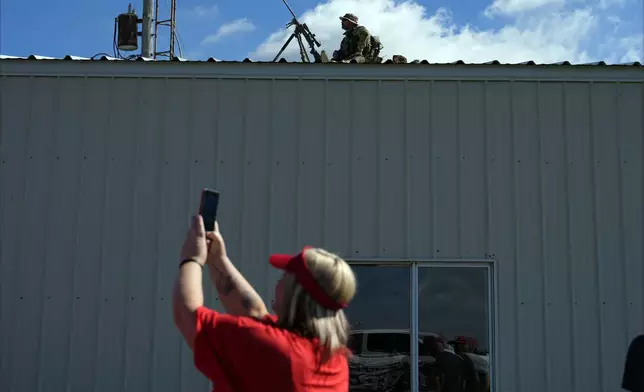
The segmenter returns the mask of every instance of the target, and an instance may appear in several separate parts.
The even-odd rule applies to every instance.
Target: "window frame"
[[[473,259],[389,259],[373,258],[371,259],[347,259],[348,263],[353,266],[395,266],[399,267],[406,266],[410,269],[410,292],[411,298],[410,343],[418,341],[419,337],[419,297],[418,276],[419,268],[438,268],[445,267],[476,268],[483,268],[487,270],[488,290],[488,326],[489,360],[490,365],[489,375],[491,392],[496,391],[498,369],[496,365],[497,361],[498,345],[497,335],[498,327],[498,311],[497,306],[498,290],[496,266],[495,258]],[[411,388],[414,392],[419,390],[419,371],[418,366],[411,366]],[[412,343],[410,348],[411,358],[411,363],[418,363],[419,358],[418,345]]]

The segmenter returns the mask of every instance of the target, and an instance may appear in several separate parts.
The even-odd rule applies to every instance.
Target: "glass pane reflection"
[[[489,355],[488,328],[489,324],[488,305],[488,269],[471,267],[428,267],[419,269],[418,275],[419,297],[419,337],[421,341],[419,348],[419,385],[421,391],[460,392],[484,392],[489,390]]]
[[[406,267],[372,266],[352,266],[358,282],[358,291],[351,305],[346,311],[352,329],[349,341],[349,346],[353,353],[350,363],[350,391],[375,391],[398,392],[409,391],[410,369],[409,365],[410,349],[410,308],[411,302],[410,283],[410,269]]]

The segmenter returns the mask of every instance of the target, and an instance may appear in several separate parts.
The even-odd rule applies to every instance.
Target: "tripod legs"
[[[288,46],[293,39],[296,35],[297,34],[293,33],[284,44],[281,48],[280,50],[273,60],[273,62],[276,62],[281,55]],[[300,41],[301,43],[301,39],[298,35],[298,41]]]
[[[306,51],[306,49],[302,41],[302,39],[300,35],[298,34],[296,37],[299,45],[300,51],[300,55],[303,62],[310,62],[310,59]]]
[[[291,35],[281,48],[280,50],[273,60],[273,62],[276,62],[294,38],[297,39],[300,51],[300,55],[303,62],[310,63],[310,59],[305,46],[302,39],[301,35],[296,31]]]

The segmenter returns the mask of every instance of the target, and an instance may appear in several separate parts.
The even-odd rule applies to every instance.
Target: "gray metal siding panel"
[[[265,263],[268,252],[292,251],[305,244],[321,244],[349,258],[481,258],[491,255],[498,260],[498,391],[603,391],[617,388],[628,340],[644,328],[643,257],[643,83],[568,83],[441,81],[395,81],[64,78],[3,77],[2,82],[1,198],[1,377],[3,390],[28,391],[39,388],[81,390],[189,390],[207,388],[207,383],[193,370],[190,354],[179,339],[171,320],[169,296],[183,233],[202,186],[222,189],[221,223],[232,258],[268,302],[278,274]],[[219,309],[215,292],[206,284],[209,303]]]
[[[619,127],[620,172],[622,191],[620,196],[622,233],[621,240],[625,295],[628,305],[628,312],[625,317],[629,338],[638,334],[643,330],[644,308],[641,302],[644,297],[644,267],[643,263],[644,257],[644,231],[644,212],[643,208],[644,192],[644,133],[637,130],[644,130],[644,113],[641,109],[644,105],[644,85],[621,85],[619,89],[618,111],[617,116]]]
[[[499,316],[498,335],[497,339],[498,353],[496,362],[498,370],[497,384],[501,391],[520,390],[520,384],[518,339],[516,311],[517,287],[515,211],[516,211],[514,193],[515,186],[512,129],[510,113],[512,106],[509,83],[491,83],[486,86],[486,117],[485,130],[488,136],[489,186],[489,194],[487,198],[490,206],[489,219],[489,252],[499,261],[497,265],[498,283],[498,296],[497,300]]]

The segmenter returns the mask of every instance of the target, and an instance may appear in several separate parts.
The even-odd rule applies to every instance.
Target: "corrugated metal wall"
[[[497,260],[499,305],[498,356],[499,391],[572,391],[583,392],[617,391],[628,340],[644,329],[643,256],[643,83],[598,83],[226,80],[4,77],[2,82],[1,207],[1,390],[6,391],[175,391],[206,390],[208,384],[193,370],[191,359],[172,323],[169,297],[177,266],[179,248],[190,213],[196,210],[200,188],[207,186],[222,190],[221,225],[235,261],[268,301],[277,274],[267,267],[266,256],[271,251],[293,251],[305,243],[320,244],[351,258],[478,258],[492,253]]]

